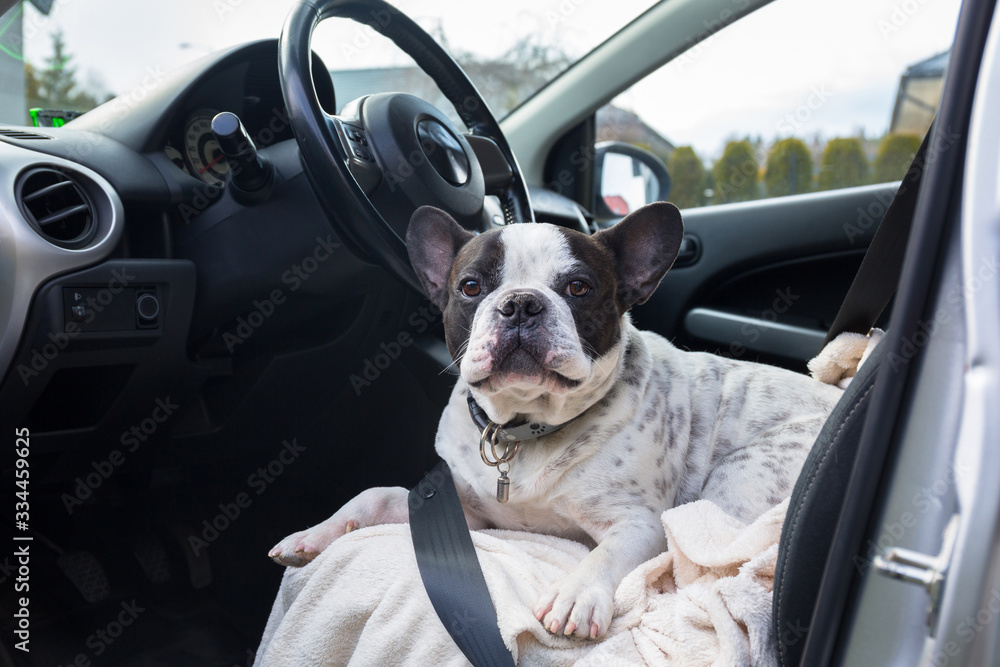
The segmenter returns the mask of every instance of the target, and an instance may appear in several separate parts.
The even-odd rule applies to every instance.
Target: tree
[[[802,141],[796,138],[788,138],[779,141],[774,144],[768,154],[765,181],[768,196],[775,197],[802,193],[811,190],[813,166],[812,157],[808,148]]]
[[[456,50],[452,54],[476,86],[496,116],[501,117],[569,66],[574,61],[560,46],[546,43],[535,33],[518,39],[507,51],[494,58],[486,58],[474,53]]]
[[[868,182],[869,166],[864,151],[861,140],[857,138],[836,138],[829,141],[823,151],[818,179],[818,190],[831,190],[862,185]]]
[[[874,163],[874,182],[881,183],[903,179],[922,141],[918,135],[910,134],[892,134],[884,137],[879,147]]]
[[[95,96],[81,89],[76,79],[76,69],[72,65],[72,56],[67,53],[62,33],[58,31],[52,35],[52,54],[44,60],[45,67],[40,70],[26,61],[25,68],[26,90],[26,100],[29,108],[39,107],[58,110],[88,111],[101,103]]]
[[[700,206],[704,203],[704,195],[706,187],[706,171],[700,159],[690,146],[677,147],[670,158],[668,164],[668,171],[672,180],[672,187],[669,197],[670,201],[680,208],[690,208]]]
[[[742,141],[732,141],[727,144],[722,157],[714,164],[712,169],[715,183],[714,194],[716,203],[727,203],[751,200],[758,197],[758,163],[751,145],[746,139]]]

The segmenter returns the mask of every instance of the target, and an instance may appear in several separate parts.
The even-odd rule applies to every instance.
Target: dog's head
[[[676,258],[684,231],[679,212],[673,204],[657,203],[639,209],[612,227],[592,236],[549,224],[516,224],[476,236],[459,226],[447,213],[427,205],[415,211],[406,236],[411,262],[429,298],[442,310],[448,348],[475,397],[492,419],[502,424],[519,415],[554,424],[569,420],[590,406],[608,390],[617,375],[622,352],[623,316],[631,307],[648,299]]]

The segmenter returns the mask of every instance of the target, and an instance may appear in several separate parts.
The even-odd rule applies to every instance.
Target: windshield
[[[135,88],[151,72],[167,72],[208,53],[252,40],[277,37],[294,0],[170,0],[164,3],[132,0],[24,0],[0,18],[0,123],[32,124],[26,110],[33,107],[84,111]],[[616,0],[612,11],[609,4],[584,0],[505,0],[500,8],[486,7],[485,3],[433,0],[401,0],[394,4],[431,34],[458,60],[483,94],[497,118],[502,116],[653,4],[653,0]],[[371,29],[350,21],[333,19],[318,27],[312,46],[332,71],[339,106],[366,93],[396,90],[416,94],[441,107],[436,90],[406,55]]]

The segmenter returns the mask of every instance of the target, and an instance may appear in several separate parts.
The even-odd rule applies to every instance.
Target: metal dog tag
[[[510,481],[506,472],[501,470],[497,483],[497,490],[496,497],[498,502],[503,503],[508,502],[509,494]]]

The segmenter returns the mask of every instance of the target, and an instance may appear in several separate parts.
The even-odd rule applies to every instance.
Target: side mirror
[[[593,210],[597,219],[619,218],[649,203],[666,200],[670,190],[671,182],[666,166],[660,158],[648,151],[624,142],[611,141],[599,143],[595,146],[595,175],[596,195]]]

